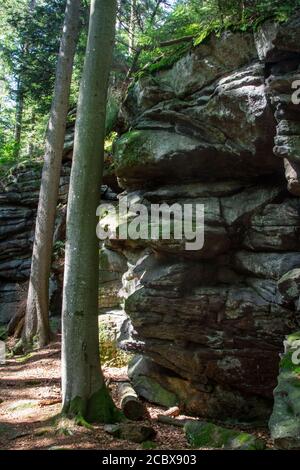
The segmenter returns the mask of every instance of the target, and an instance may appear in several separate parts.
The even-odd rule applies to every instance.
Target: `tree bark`
[[[67,234],[63,302],[62,380],[63,413],[80,421],[112,423],[119,419],[119,415],[105,385],[101,369],[99,351],[98,312],[99,242],[96,235],[97,216],[96,211],[100,201],[100,191],[103,167],[106,105],[109,74],[111,67],[117,8],[117,0],[91,0],[91,7],[88,40],[84,67],[80,89],[75,134],[74,150],[69,195],[67,222]]]
[[[50,340],[49,316],[48,312],[49,302],[49,279],[51,264],[54,224],[58,197],[60,176],[69,98],[71,79],[79,25],[80,0],[67,0],[64,23],[56,71],[56,76],[54,94],[46,137],[45,154],[36,224],[33,251],[24,330],[23,337],[24,342],[30,344],[36,334],[40,348],[45,346]]]
[[[135,49],[135,45],[136,25],[136,10],[137,4],[136,0],[131,0],[130,10],[130,14],[129,33],[129,54],[132,55]]]
[[[14,136],[14,158],[19,158],[20,152],[21,137],[22,129],[23,114],[24,106],[24,94],[22,82],[21,78],[19,77],[17,85],[16,109],[16,117]]]
[[[22,127],[23,121],[24,101],[24,97],[25,93],[24,90],[22,77],[22,73],[20,73],[17,83],[16,98],[16,119],[14,137],[15,144],[14,149],[14,157],[19,159],[21,143]],[[33,14],[36,4],[36,0],[30,0],[28,6],[29,14]],[[23,46],[23,55],[28,53],[28,44],[25,43]]]

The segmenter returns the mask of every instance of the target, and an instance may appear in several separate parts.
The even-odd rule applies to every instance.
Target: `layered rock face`
[[[28,282],[30,276],[31,260],[35,224],[41,180],[41,163],[30,162],[15,166],[0,182],[0,324],[8,324],[14,316],[20,309],[24,310],[26,305]],[[60,315],[61,309],[64,262],[64,248],[67,203],[71,166],[71,138],[75,136],[69,128],[65,141],[64,161],[62,167],[56,221],[53,241],[54,245],[50,284],[50,315]],[[118,255],[108,256],[107,262],[105,249],[101,255],[100,292],[100,303],[103,309],[110,313],[109,319],[117,317],[117,324],[124,322],[124,314],[119,307],[121,300],[117,295],[120,288],[122,275],[127,269],[127,263]],[[117,196],[108,185],[102,185],[99,189],[99,200],[115,201]],[[106,176],[105,181],[113,179]],[[116,312],[112,311],[115,307]],[[120,257],[121,261],[117,262]]]
[[[129,372],[136,389],[141,395],[153,401],[167,405],[179,403],[189,412],[210,417],[227,418],[261,418],[269,415],[278,370],[279,356],[285,334],[299,329],[300,317],[295,296],[286,295],[281,278],[300,266],[300,202],[294,176],[293,182],[285,168],[298,163],[300,107],[291,102],[292,84],[299,74],[300,54],[299,17],[284,26],[266,25],[257,35],[225,33],[221,38],[211,38],[181,59],[171,68],[140,79],[130,90],[122,112],[122,135],[116,145],[115,154],[119,182],[126,191],[120,197],[149,206],[154,203],[205,204],[205,237],[203,250],[186,251],[183,240],[111,240],[106,243],[107,249],[121,254],[127,258],[129,269],[123,276],[121,294],[134,330],[132,340],[123,342],[123,347],[140,353],[130,365]]]
[[[300,235],[299,163],[300,105],[292,97],[300,77],[300,39],[299,16],[282,26],[268,24],[255,34],[226,33],[220,38],[212,37],[185,56],[169,69],[142,78],[132,86],[122,110],[119,124],[122,134],[115,147],[115,165],[120,184],[125,191],[119,198],[149,207],[153,204],[203,204],[205,209],[204,247],[200,250],[186,251],[186,240],[170,239],[108,240],[101,252],[100,299],[104,322],[112,322],[120,332],[117,336],[123,348],[138,353],[130,364],[129,374],[138,393],[150,400],[168,406],[179,404],[188,412],[212,418],[233,419],[252,419],[268,417],[272,406],[272,395],[278,373],[279,355],[285,335],[300,329],[299,301]],[[0,187],[0,323],[7,323],[26,296],[35,219],[40,181],[40,168],[24,167],[15,171]],[[70,167],[65,165],[61,182],[61,202],[65,204]],[[73,130],[66,137],[65,155],[72,156]],[[56,239],[62,239],[63,214],[58,219]],[[115,204],[115,195],[103,187],[103,197]]]
[[[39,195],[41,172],[41,165],[21,165],[14,169],[8,177],[4,178],[0,185],[0,219],[1,223],[0,230],[0,323],[8,323],[17,312],[19,308],[24,308],[24,303],[27,296],[27,283],[30,273],[32,247],[34,234],[34,227]],[[70,165],[63,165],[60,184],[59,203],[62,207],[67,201],[68,187],[70,171]],[[58,213],[55,236],[55,240],[63,239],[64,212],[62,208]],[[55,291],[57,287],[53,279],[51,286],[51,294]]]

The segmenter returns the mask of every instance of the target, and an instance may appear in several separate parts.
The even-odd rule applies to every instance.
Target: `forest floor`
[[[65,420],[56,420],[61,408],[60,381],[60,343],[56,342],[44,349],[24,356],[16,357],[7,360],[5,365],[0,365],[0,450],[34,450],[85,449],[128,450],[143,449],[143,445],[137,444],[124,440],[116,439],[105,432],[103,426],[97,425],[90,429],[77,426],[72,422]],[[151,425],[156,430],[155,448],[169,450],[190,448],[186,440],[182,429],[157,422],[156,417],[166,410],[150,403],[146,404],[149,417],[145,424]],[[118,406],[117,382],[126,380],[126,368],[121,369],[104,367],[105,378],[110,388],[114,399]],[[268,442],[268,435],[265,429],[250,430]]]

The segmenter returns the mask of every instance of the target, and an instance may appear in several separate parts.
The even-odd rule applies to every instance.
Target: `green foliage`
[[[65,0],[48,0],[41,2],[35,2],[35,5],[31,7],[32,2],[22,0],[19,2],[12,0],[4,0],[2,3],[1,12],[6,29],[1,50],[1,54],[2,60],[6,62],[8,70],[15,81],[21,80],[24,93],[39,102],[39,107],[43,108],[47,110],[51,101],[51,93],[53,86],[57,52],[59,47],[60,33],[62,26],[65,4]],[[16,91],[14,83],[12,81],[11,88],[12,97]]]
[[[283,357],[280,362],[280,369],[292,372],[298,375],[300,375],[300,365],[297,365],[293,363],[292,359],[293,351],[288,351]]]
[[[132,67],[137,77],[146,73],[153,73],[170,67],[187,51],[205,41],[213,33],[219,36],[224,30],[245,31],[256,29],[266,20],[286,21],[300,5],[300,0],[175,0],[171,2],[167,0],[136,0],[132,21],[131,0],[119,0],[119,17],[114,55],[114,66],[110,86],[113,94],[108,101],[107,126],[107,135],[116,129],[116,120],[124,90],[129,83],[125,79],[128,70]],[[21,158],[32,159],[43,157],[44,139],[52,97],[56,64],[65,8],[65,0],[2,0],[0,6],[0,176],[10,167],[15,164],[14,156],[20,151]],[[89,12],[89,2],[85,0],[82,4],[81,27],[73,72],[70,101],[71,108],[76,106],[86,43]],[[15,140],[16,110],[20,93],[25,101],[22,116],[22,135],[20,148],[16,147]],[[183,38],[187,40],[166,46],[162,43]],[[130,37],[133,42],[133,48],[129,48]]]
[[[115,132],[110,132],[112,133],[108,134],[105,140],[104,149],[107,153],[111,154],[112,150],[113,150],[113,146],[118,134]]]
[[[155,449],[157,448],[157,444],[155,442],[151,441],[145,441],[142,443],[142,447],[144,450],[148,450]]]
[[[4,165],[9,167],[10,166],[16,162],[13,156],[15,148],[15,144],[14,140],[7,140],[3,138],[0,149],[0,166]]]
[[[159,56],[158,60],[154,61],[154,62],[149,64],[146,68],[146,73],[154,73],[157,71],[169,68],[179,60],[191,47],[191,43],[187,43],[176,46],[174,46],[167,48],[170,50],[166,50]],[[145,71],[143,70],[136,76],[142,76]],[[159,49],[157,49],[157,54],[159,54]]]
[[[143,72],[151,73],[172,66],[175,61],[188,50],[204,41],[213,33],[220,35],[224,30],[241,31],[256,30],[265,20],[272,20],[282,22],[287,20],[300,5],[300,0],[288,0],[284,2],[279,0],[182,0],[177,2],[174,9],[159,27],[153,28],[149,27],[145,32],[140,35],[140,44],[144,46],[152,46],[150,50],[144,51],[141,57],[141,65],[145,67]],[[159,45],[167,40],[192,37],[184,43],[163,47]]]
[[[52,98],[57,58],[66,4],[65,0],[2,0],[0,4],[0,106],[1,113],[0,124],[0,167],[16,154],[18,149],[14,144],[16,120],[16,113],[19,100],[23,97],[22,130],[20,153],[22,157],[27,156],[34,158],[42,156],[44,149],[44,139]],[[86,40],[88,4],[82,1],[82,27],[75,61],[74,72],[70,102],[76,105]]]

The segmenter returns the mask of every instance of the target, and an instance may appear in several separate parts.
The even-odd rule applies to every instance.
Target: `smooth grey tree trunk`
[[[78,33],[80,10],[80,0],[67,0],[66,5],[65,17],[56,71],[55,88],[46,137],[45,154],[35,232],[35,237],[32,258],[31,271],[23,336],[24,344],[30,344],[36,335],[39,346],[43,347],[50,341],[49,312],[49,283],[56,209],[58,197],[61,167],[68,107],[73,65]]]
[[[22,72],[18,79],[17,85],[16,96],[16,120],[14,134],[15,147],[14,150],[14,157],[19,159],[21,143],[22,127],[23,121],[24,103],[25,93],[23,85]],[[36,0],[30,0],[28,6],[29,14],[33,14],[36,6]],[[23,46],[23,55],[28,54],[28,44],[25,43]]]
[[[115,422],[118,418],[118,414],[106,388],[101,369],[99,353],[98,309],[99,261],[99,241],[96,235],[97,216],[96,211],[100,201],[100,193],[103,165],[106,105],[109,74],[111,66],[116,22],[117,0],[91,0],[89,32],[84,67],[80,90],[76,124],[73,161],[69,194],[67,221],[67,235],[63,300],[62,382],[63,412],[76,419],[92,422]]]

